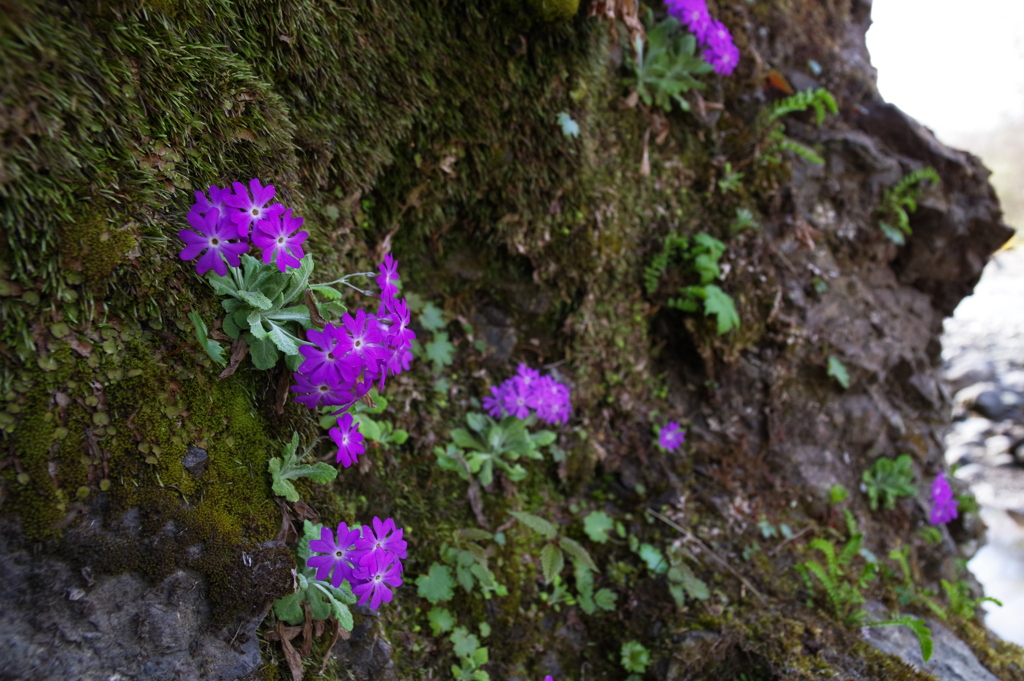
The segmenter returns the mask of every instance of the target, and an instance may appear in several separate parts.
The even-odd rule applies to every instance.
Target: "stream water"
[[[947,380],[955,394],[954,426],[946,442],[946,463],[959,465],[956,477],[967,482],[981,505],[981,516],[987,527],[985,544],[968,564],[985,589],[986,595],[1002,601],[1003,608],[986,602],[986,622],[993,631],[1006,640],[1024,645],[1024,524],[1024,247],[999,252],[987,267],[973,295],[963,300],[944,327],[943,344]]]

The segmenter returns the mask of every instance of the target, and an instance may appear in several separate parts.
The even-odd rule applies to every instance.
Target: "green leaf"
[[[705,292],[704,303],[705,316],[716,315],[717,321],[717,335],[723,335],[731,330],[739,328],[740,320],[733,301],[731,297],[714,284],[709,284],[703,288]]]
[[[607,514],[602,511],[593,511],[584,518],[584,531],[592,541],[599,543],[606,543],[609,538],[609,533],[613,527],[613,521]]]
[[[547,539],[550,540],[554,539],[557,533],[557,529],[555,525],[544,519],[530,513],[513,511],[512,510],[511,515],[518,519],[530,528],[539,533]]]
[[[343,298],[343,294],[331,286],[327,285],[315,285],[308,287],[312,290],[324,296],[325,299],[330,300],[339,300]]]
[[[558,438],[555,432],[547,430],[542,430],[530,435],[530,439],[535,447],[544,447],[553,443]]]
[[[307,477],[318,483],[324,484],[332,481],[338,476],[338,470],[332,466],[324,462],[317,462],[301,472],[301,477]],[[307,465],[301,465],[305,468]]]
[[[466,414],[467,422],[471,429],[479,433],[483,432],[491,421],[491,419],[483,414],[472,412]]]
[[[561,550],[557,546],[550,544],[546,544],[541,551],[540,557],[543,574],[547,583],[551,584],[555,578],[560,573],[564,566],[564,556]]]
[[[262,370],[270,369],[276,364],[279,358],[278,352],[272,341],[268,339],[258,340],[250,334],[247,335],[253,339],[245,338],[249,343],[252,360],[255,367]]]
[[[432,332],[436,332],[445,327],[446,324],[444,320],[442,311],[432,303],[427,303],[424,307],[422,312],[419,317],[420,324],[426,329]]]
[[[479,639],[463,627],[458,627],[453,632],[449,638],[454,645],[454,651],[457,656],[462,657],[471,657],[480,647]]]
[[[359,425],[359,432],[363,435],[366,440],[380,442],[381,436],[381,429],[378,423],[365,414],[356,414],[353,418]]]
[[[434,334],[434,340],[428,343],[426,343],[424,347],[427,359],[433,363],[435,372],[440,372],[443,367],[451,365],[453,360],[454,346],[448,339],[448,334],[444,332],[438,332]]]
[[[428,613],[428,620],[435,637],[452,630],[455,623],[455,618],[447,609],[435,606]]]
[[[705,600],[710,597],[710,593],[707,584],[696,576],[690,568],[685,563],[681,563],[669,569],[667,576],[670,581],[679,585],[689,597],[698,600]]]
[[[208,338],[207,328],[200,316],[197,313],[193,312],[188,315],[195,328],[196,337],[200,345],[210,358],[222,366],[226,366],[227,362],[224,356],[224,348],[217,342]]]
[[[453,443],[459,448],[481,451],[486,451],[485,446],[475,437],[465,429],[461,428],[451,430],[450,435]]]
[[[617,595],[612,589],[603,588],[594,593],[594,601],[597,606],[603,610],[608,611],[614,611]]]
[[[638,555],[645,561],[649,570],[658,574],[664,574],[668,568],[668,564],[660,550],[649,543],[642,543],[637,551]]]
[[[394,444],[399,446],[403,444],[407,441],[409,437],[409,433],[403,429],[395,429],[392,434],[390,440]]]
[[[839,359],[831,355],[828,358],[828,364],[827,375],[833,378],[845,389],[850,388],[850,376],[844,364]]]
[[[280,351],[286,355],[299,355],[299,345],[290,335],[285,332],[275,323],[269,322],[270,326],[269,337],[270,339]]]
[[[297,620],[303,618],[303,613],[301,604],[304,599],[304,591],[300,590],[292,594],[288,594],[274,602],[274,611],[277,618],[286,622]]]
[[[427,575],[420,576],[416,581],[418,595],[426,599],[431,603],[435,605],[442,601],[449,601],[454,597],[453,588],[456,583],[452,577],[451,568],[434,562],[430,567]]]
[[[247,291],[241,290],[236,293],[237,297],[247,304],[254,308],[261,311],[266,310],[270,310],[273,306],[273,302],[260,292]]]
[[[641,644],[634,640],[622,644],[621,650],[621,662],[623,666],[627,671],[642,674],[645,672],[650,662],[650,655],[648,650]]]
[[[559,545],[570,557],[575,563],[583,565],[594,572],[598,572],[598,569],[590,555],[582,545],[572,539],[562,536],[559,540]]]

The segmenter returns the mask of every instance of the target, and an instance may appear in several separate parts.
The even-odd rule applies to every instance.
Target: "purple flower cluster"
[[[413,357],[411,349],[415,334],[409,327],[411,316],[406,300],[395,297],[398,292],[398,264],[389,253],[379,268],[381,273],[376,280],[381,290],[381,302],[376,314],[358,310],[354,316],[345,312],[338,327],[328,323],[322,331],[309,330],[306,334],[310,344],[298,348],[304,360],[295,375],[296,383],[290,390],[299,394],[294,400],[312,410],[325,406],[336,407],[335,415],[342,413],[364,396],[376,382],[379,390],[383,391],[386,377],[408,370]],[[358,462],[358,456],[364,452],[363,439],[351,415],[346,414],[328,433],[338,446],[337,461],[347,467]]]
[[[670,421],[659,431],[659,446],[663,449],[670,452],[678,450],[685,441],[685,433],[677,422]]]
[[[196,265],[197,273],[203,274],[211,269],[220,276],[227,276],[226,264],[239,268],[241,254],[248,251],[250,243],[263,250],[262,258],[265,263],[275,262],[282,273],[287,267],[298,268],[304,253],[301,245],[309,234],[300,230],[304,218],[293,217],[291,210],[278,203],[270,203],[276,194],[272,184],[264,187],[258,178],[250,180],[248,190],[241,182],[234,182],[231,190],[210,186],[207,193],[196,190],[195,195],[196,200],[186,217],[193,230],[181,230],[178,235],[186,244],[179,257],[183,260],[191,260],[202,254]]]
[[[327,527],[321,527],[321,538],[310,542],[310,550],[320,555],[311,556],[306,562],[308,566],[316,569],[316,579],[329,582],[337,589],[344,580],[348,580],[354,594],[360,598],[359,605],[364,605],[369,601],[371,609],[377,609],[381,602],[390,603],[393,597],[391,589],[402,585],[402,560],[407,558],[407,543],[402,537],[404,529],[396,529],[394,521],[390,517],[383,522],[375,515],[372,528],[366,525],[351,529],[343,522],[338,525],[336,535]]]
[[[954,497],[950,486],[943,473],[940,473],[934,481],[931,490],[933,506],[930,515],[930,521],[932,525],[936,525],[950,522],[958,517],[958,502]]]
[[[665,0],[669,14],[679,19],[694,34],[701,46],[705,48],[704,59],[713,66],[715,72],[721,75],[731,75],[739,61],[740,53],[733,41],[730,31],[723,23],[712,18],[707,8],[706,0]]]
[[[549,424],[564,423],[571,413],[570,394],[569,388],[548,376],[540,376],[539,372],[531,369],[524,364],[520,364],[516,375],[508,379],[499,386],[491,387],[491,396],[485,397],[482,404],[484,409],[494,418],[500,418],[509,414],[521,419],[527,418],[533,409],[539,419]]]

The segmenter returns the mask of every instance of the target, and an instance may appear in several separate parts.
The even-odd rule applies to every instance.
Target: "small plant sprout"
[[[827,375],[835,379],[836,381],[844,390],[850,388],[850,378],[849,373],[846,367],[837,357],[830,355],[828,359]]]
[[[909,454],[901,454],[895,460],[882,457],[875,461],[871,468],[863,473],[862,478],[863,487],[869,499],[869,505],[872,511],[877,510],[880,501],[886,510],[893,510],[899,497],[911,497],[916,495],[916,488],[912,485],[913,474],[911,468],[911,458]]]
[[[718,180],[717,184],[719,189],[723,194],[733,192],[739,189],[742,185],[741,180],[745,177],[743,173],[737,172],[732,169],[731,162],[727,162],[721,179]]]
[[[884,192],[881,203],[875,211],[879,218],[879,227],[885,236],[898,245],[903,245],[912,232],[909,223],[909,213],[917,209],[917,199],[923,190],[918,183],[927,180],[938,186],[942,181],[933,167],[925,167],[908,174],[895,185]]]
[[[564,136],[577,138],[580,134],[580,126],[567,112],[560,112],[557,117],[557,121]]]
[[[648,30],[646,43],[641,35],[637,35],[634,41],[635,60],[626,59],[635,74],[626,80],[627,84],[634,86],[639,99],[647,106],[658,106],[668,113],[674,104],[684,111],[690,111],[690,104],[682,95],[691,90],[701,90],[706,86],[695,77],[711,72],[714,67],[696,55],[697,41],[693,35],[684,34],[677,19],[668,17]]]
[[[627,671],[639,674],[643,674],[650,663],[650,653],[642,644],[634,640],[623,643],[620,652],[622,665]]]

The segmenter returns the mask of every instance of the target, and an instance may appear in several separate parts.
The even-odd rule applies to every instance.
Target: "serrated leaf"
[[[668,568],[668,564],[660,550],[649,543],[642,543],[637,550],[638,555],[644,560],[649,570],[658,574],[664,574]]]
[[[301,605],[304,595],[304,591],[300,590],[292,594],[288,594],[274,602],[274,611],[277,618],[286,622],[294,621],[303,617]]]
[[[277,349],[269,339],[259,340],[254,337],[250,340],[246,338],[250,348],[250,353],[254,366],[259,369],[263,370],[272,368],[277,363],[279,356]]]
[[[443,367],[452,365],[454,350],[454,346],[449,340],[448,334],[444,332],[436,332],[431,342],[426,343],[424,347],[427,359],[431,361],[434,365],[434,371],[439,372]]]
[[[343,294],[331,286],[327,285],[315,285],[308,287],[312,290],[324,296],[325,299],[330,300],[339,300],[343,298]]]
[[[837,357],[830,355],[828,358],[828,364],[827,375],[833,378],[845,389],[850,388],[850,376],[845,366]]]
[[[275,494],[283,497],[290,502],[295,502],[299,500],[300,496],[292,483],[288,480],[277,477],[272,482],[272,489]]]
[[[709,284],[704,287],[705,294],[704,299],[704,306],[705,316],[715,315],[717,320],[717,335],[723,335],[740,326],[740,320],[733,301],[731,297],[714,284]]]
[[[547,539],[554,539],[557,533],[557,529],[555,525],[548,521],[535,515],[524,512],[512,511],[511,515],[518,519],[530,528],[539,533]]]
[[[419,317],[420,324],[426,329],[432,332],[436,332],[445,327],[445,322],[443,316],[443,312],[432,303],[427,303],[424,307],[422,312]]]
[[[452,630],[455,623],[455,618],[447,609],[435,606],[428,613],[428,621],[435,637]]]
[[[603,588],[594,593],[594,601],[597,606],[603,610],[608,611],[614,610],[617,596],[615,592],[607,588]]]
[[[602,511],[593,511],[584,518],[584,531],[592,541],[603,544],[608,541],[610,532],[614,525],[613,521],[607,514]]]
[[[302,477],[307,477],[318,483],[325,484],[335,479],[338,474],[338,470],[332,466],[324,462],[317,462],[302,472]]]
[[[269,322],[270,326],[269,337],[270,339],[280,351],[287,355],[299,355],[299,347],[295,340],[287,334],[275,323]]]
[[[592,558],[585,548],[576,541],[566,537],[561,537],[559,541],[559,545],[570,557],[575,562],[583,565],[594,572],[598,572],[598,569]]]
[[[543,574],[547,583],[551,584],[564,567],[564,554],[556,545],[548,544],[541,550],[540,557]]]
[[[493,534],[484,530],[476,528],[464,528],[456,530],[454,534],[457,538],[469,541],[485,541],[493,539]]]
[[[416,581],[418,595],[435,605],[442,601],[447,601],[453,599],[455,582],[452,577],[451,568],[434,562],[430,567],[427,575],[420,576]]]
[[[462,657],[470,657],[480,646],[479,639],[463,627],[458,627],[453,632],[449,638],[454,645],[454,651],[457,656]]]
[[[707,585],[703,580],[699,579],[687,565],[681,564],[674,566],[668,571],[667,576],[671,582],[678,584],[685,592],[689,597],[698,600],[705,600],[710,597],[710,593]]]

